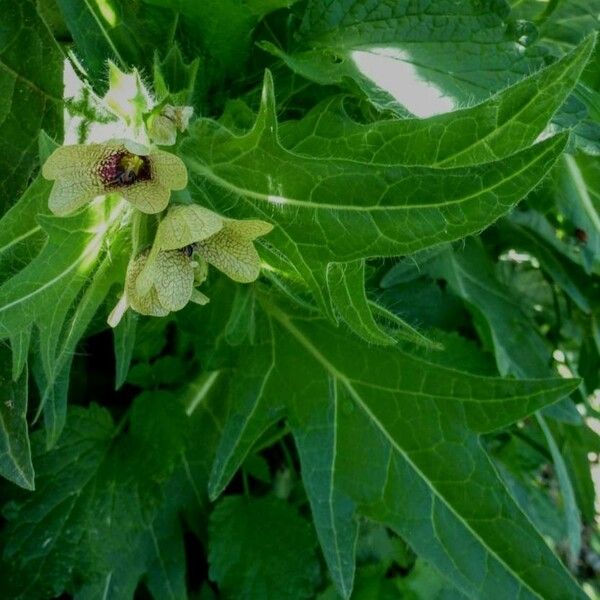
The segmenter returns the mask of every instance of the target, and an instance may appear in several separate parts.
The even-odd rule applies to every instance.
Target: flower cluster
[[[42,167],[43,177],[54,182],[49,199],[49,208],[57,216],[67,215],[82,208],[97,197],[116,193],[127,201],[142,214],[160,214],[168,207],[172,190],[183,190],[187,185],[187,170],[182,160],[174,154],[146,144],[150,138],[155,144],[166,146],[175,144],[177,133],[186,130],[193,111],[191,107],[167,104],[165,100],[154,108],[137,72],[126,75],[110,64],[110,89],[104,99],[106,106],[128,126],[135,139],[143,139],[144,145],[125,139],[113,139],[103,143],[80,144],[63,146],[55,150]],[[208,298],[195,288],[206,279],[209,263],[236,281],[248,283],[257,279],[260,271],[260,260],[252,241],[272,230],[272,225],[262,221],[229,219],[203,207],[189,204],[172,204],[158,225],[152,245],[131,258],[127,271],[123,296],[109,317],[109,323],[114,327],[128,307],[143,315],[162,316],[181,309],[191,301],[201,304],[208,302]],[[139,247],[140,240],[134,240],[134,246]]]
[[[252,241],[272,230],[272,224],[257,220],[241,220],[227,219],[203,207],[196,205],[172,205],[159,225],[152,248],[142,253],[130,264],[126,279],[126,301],[128,306],[142,314],[161,316],[181,309],[190,301],[205,304],[209,299],[194,288],[206,278],[209,263],[237,282],[250,283],[258,278],[260,271],[260,259]]]

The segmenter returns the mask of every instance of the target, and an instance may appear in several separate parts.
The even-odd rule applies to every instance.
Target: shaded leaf
[[[244,599],[275,597],[284,599],[312,598],[319,570],[315,553],[316,539],[308,523],[301,518],[293,507],[276,498],[267,497],[258,499],[229,495],[219,502],[211,515],[209,557],[211,579],[219,583],[220,588],[228,597]]]
[[[1,0],[2,25],[0,34],[0,215],[17,200],[25,188],[33,171],[38,164],[38,135],[42,129],[57,139],[62,135],[63,112],[62,99],[63,85],[62,76],[63,56],[43,21],[36,12],[36,3],[32,0],[23,0],[17,3],[10,0]]]
[[[28,382],[28,369],[24,368],[17,379],[13,381],[10,356],[10,351],[6,348],[0,348],[0,476],[4,477],[16,484],[28,490],[34,490],[34,472],[32,464],[27,422]]]
[[[245,354],[239,373],[245,373],[247,394],[242,403],[233,396],[235,418],[225,428],[211,480],[213,493],[219,492],[266,427],[278,417],[273,408],[283,403],[299,450],[305,487],[311,502],[313,517],[332,577],[341,593],[348,596],[352,585],[356,510],[393,528],[466,593],[490,589],[491,595],[509,597],[519,590],[551,597],[579,597],[577,589],[503,489],[473,432],[490,431],[503,426],[561,397],[574,387],[573,382],[554,380],[528,382],[479,378],[423,362],[393,348],[366,348],[321,321],[285,312],[271,305],[271,337]],[[526,574],[517,564],[528,565],[534,553],[545,575]],[[459,567],[457,554],[446,554],[449,545],[470,549]],[[473,561],[487,561],[488,570],[470,571]],[[273,367],[265,370],[264,361],[271,355]],[[484,514],[495,515],[493,520],[482,518]]]
[[[131,599],[142,576],[146,575],[148,587],[155,598],[185,598],[185,564],[179,513],[184,507],[193,518],[205,504],[202,493],[212,452],[211,439],[215,439],[223,404],[218,402],[213,409],[209,399],[215,388],[211,385],[204,389],[202,401],[188,414],[175,396],[165,393],[144,393],[133,404],[128,433],[115,426],[106,410],[93,405],[89,409],[75,408],[71,410],[63,436],[51,452],[44,452],[42,439],[37,434],[34,461],[38,475],[38,494],[19,498],[4,511],[10,523],[2,537],[5,562],[1,567],[5,592],[12,598],[52,598],[66,591],[83,598],[97,598],[105,595]]]
[[[65,22],[75,42],[75,50],[90,78],[93,85],[102,92],[107,71],[106,61],[110,59],[126,71],[133,66],[151,71],[154,49],[168,47],[173,40],[176,18],[174,13],[155,7],[146,5],[142,0],[117,0],[110,2],[97,2],[73,0],[57,0]]]

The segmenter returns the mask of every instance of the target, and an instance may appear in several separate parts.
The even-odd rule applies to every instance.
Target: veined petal
[[[260,273],[260,258],[252,242],[237,235],[230,227],[227,226],[210,238],[198,243],[197,247],[200,254],[205,260],[220,270],[233,280],[242,283],[249,283],[255,281]]]
[[[70,179],[58,179],[53,185],[48,202],[48,206],[52,213],[58,216],[64,216],[80,208],[92,200],[96,197],[105,193],[102,186],[95,182],[93,178],[87,177],[88,178]]]
[[[267,222],[259,220],[236,220],[230,219],[226,221],[226,228],[233,232],[236,236],[246,240],[253,240],[259,237],[267,234],[273,229],[273,225]]]
[[[140,211],[147,214],[153,214],[161,212],[167,207],[170,196],[170,189],[156,181],[146,180],[144,181],[138,181],[127,187],[122,187],[115,190]]]
[[[152,168],[152,179],[170,189],[177,190],[184,189],[188,183],[187,170],[182,160],[174,154],[159,150],[154,150],[149,156]]]
[[[159,300],[162,306],[171,311],[177,311],[187,305],[191,298],[194,282],[194,272],[190,259],[181,252],[176,251],[160,252],[152,268],[154,285]]]
[[[178,249],[210,237],[222,229],[224,220],[221,216],[206,208],[196,205],[172,205],[158,227],[156,242],[160,249],[167,250]]]
[[[132,309],[141,314],[151,316],[165,316],[171,312],[160,303],[156,290],[152,287],[147,294],[141,295],[137,292],[136,285],[137,277],[144,267],[147,256],[146,254],[141,254],[131,261],[128,267],[126,276],[125,289],[128,303]]]
[[[62,146],[56,149],[45,162],[42,168],[42,174],[44,178],[51,180],[77,178],[88,176],[92,176],[100,181],[97,171],[98,166],[106,156],[115,151],[119,147],[111,144],[91,144],[89,145],[74,145]]]

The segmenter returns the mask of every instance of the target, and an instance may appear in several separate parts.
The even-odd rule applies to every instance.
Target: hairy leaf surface
[[[307,283],[323,308],[329,312],[324,293],[325,270],[328,262],[343,262],[374,256],[389,256],[409,253],[468,235],[490,224],[517,202],[540,181],[564,149],[566,138],[559,135],[496,162],[451,169],[351,161],[334,157],[330,159],[314,158],[288,151],[279,143],[271,77],[266,73],[261,109],[253,129],[245,135],[238,136],[211,120],[200,121],[182,148],[193,180],[192,194],[198,202],[214,206],[218,211],[227,213],[235,208],[236,217],[259,217],[279,225],[267,241],[285,256]]]
[[[515,82],[541,65],[539,53],[523,46],[519,38],[522,34],[506,22],[510,9],[505,0],[412,2],[408,0],[372,2],[365,0],[311,0],[308,4],[298,35],[297,44],[286,53],[269,44],[268,49],[278,55],[296,72],[321,84],[342,83],[351,80],[379,107],[398,111],[404,109],[421,117],[449,111],[466,102],[474,103]]]

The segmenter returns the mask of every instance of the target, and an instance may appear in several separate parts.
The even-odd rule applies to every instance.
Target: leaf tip
[[[265,69],[261,99],[261,104],[255,127],[270,135],[274,136],[277,128],[276,109],[274,86],[273,78],[269,69]]]

